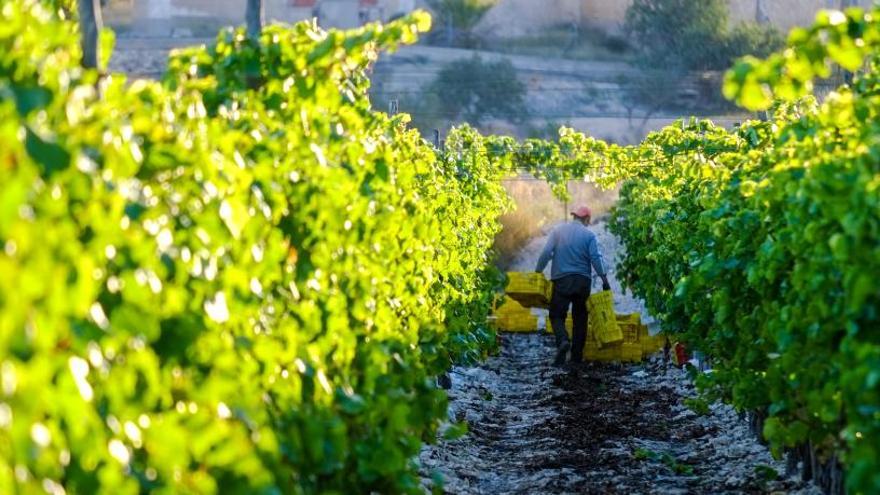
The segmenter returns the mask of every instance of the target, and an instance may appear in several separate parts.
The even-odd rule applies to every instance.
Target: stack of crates
[[[640,342],[641,328],[640,314],[636,313],[632,314],[617,314],[616,317],[617,323],[623,334],[624,342]]]
[[[652,336],[649,334],[647,326],[643,325],[641,326],[642,332],[640,338],[640,342],[642,346],[642,353],[644,357],[655,353],[661,350],[663,350],[666,344],[666,337],[662,333]]]
[[[663,348],[665,344],[665,336],[651,336],[646,325],[641,324],[640,314],[615,315],[613,304],[613,294],[609,291],[601,291],[590,296],[588,303],[589,316],[584,358],[588,360],[639,362],[647,356]],[[503,304],[495,310],[491,319],[499,330],[513,332],[529,332],[536,331],[538,318],[532,314],[529,308],[547,308],[551,297],[552,285],[542,273],[508,272],[508,283]],[[566,331],[571,338],[573,323],[570,312],[565,322]],[[553,333],[548,320],[546,331]]]
[[[626,315],[616,315],[616,319],[619,327],[623,335],[623,341],[620,345],[620,357],[622,361],[633,362],[638,362],[642,360],[642,347],[640,341],[642,324],[641,326],[640,315],[637,313]]]
[[[601,361],[608,362],[621,360],[621,344],[601,346],[594,338],[588,338],[584,348],[583,357],[584,359],[592,361]]]
[[[551,289],[551,285],[542,273],[508,272],[507,274],[509,282],[505,291],[508,296],[516,301],[523,306],[530,308],[547,308],[549,304]]]
[[[622,360],[636,362],[640,361],[649,355],[661,350],[665,344],[665,337],[661,335],[653,336],[650,335],[647,326],[642,324],[638,313],[626,315],[617,315],[618,324],[622,330],[625,339],[621,345],[621,354]]]
[[[583,356],[584,359],[592,361],[612,362],[617,361],[637,361],[641,359],[641,354],[636,358],[630,347],[626,346],[626,342],[622,340],[612,343],[602,343],[597,336],[596,325],[592,324],[593,318],[592,312],[589,316],[587,333]],[[573,322],[571,314],[569,313],[565,322],[565,327],[570,338],[572,337],[573,329]],[[548,323],[547,331],[552,332]],[[617,315],[613,320],[617,323]],[[622,327],[618,329],[622,332]]]
[[[530,310],[509,297],[505,297],[502,304],[493,311],[493,323],[498,330],[513,332],[533,332],[537,330],[538,322],[538,318],[532,314]]]
[[[598,342],[602,345],[614,344],[623,341],[623,334],[618,325],[616,316],[614,312],[613,297],[612,292],[606,290],[590,295],[587,303],[589,315],[588,327],[588,333],[593,335]]]
[[[639,313],[615,315],[615,319],[623,337],[622,341],[604,344],[599,341],[594,332],[594,327],[589,325],[584,351],[584,359],[588,360],[609,362],[613,361],[632,362],[640,362],[646,357],[662,349],[665,344],[665,336],[661,335],[651,336],[646,325],[642,325]],[[572,334],[573,323],[570,313],[565,323],[570,338]],[[547,331],[552,332],[548,325]],[[591,320],[594,315],[590,314]]]

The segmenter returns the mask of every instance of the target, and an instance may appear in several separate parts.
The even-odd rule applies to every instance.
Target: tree
[[[627,112],[628,126],[638,138],[643,136],[648,123],[653,116],[662,110],[674,106],[678,97],[677,91],[681,88],[681,84],[684,74],[666,70],[647,70],[636,76],[628,76],[624,78],[619,78],[618,82],[625,95],[621,102]],[[636,126],[634,120],[636,110],[642,110],[641,119]]]
[[[248,36],[253,39],[258,38],[265,23],[265,13],[262,0],[247,0],[245,16]]]
[[[730,29],[729,12],[726,0],[635,0],[626,13],[625,30],[632,37],[639,52],[641,65],[654,68],[674,68],[686,70],[721,70],[727,68],[735,59],[747,54],[764,56],[782,47],[783,38],[773,26],[751,23],[741,23]]]
[[[727,6],[724,0],[635,0],[628,10],[626,16],[625,29],[635,40],[644,65],[660,67],[681,66],[691,69],[707,69],[722,65],[717,58],[717,50],[710,49],[721,44],[720,35],[725,31],[728,18]]]
[[[80,25],[82,53],[82,66],[86,68],[98,69],[101,57],[100,50],[99,35],[103,27],[103,24],[99,0],[81,0],[77,2]]]
[[[445,40],[446,44],[472,47],[477,43],[473,34],[473,29],[490,9],[496,5],[499,0],[428,0],[428,4],[438,17],[438,25],[444,26]]]
[[[471,124],[478,125],[488,118],[500,118],[512,121],[520,121],[526,113],[524,101],[526,87],[517,77],[515,69],[509,60],[504,59],[493,62],[486,62],[478,56],[460,60],[448,64],[440,70],[435,80],[430,84],[428,91],[439,97],[448,116],[453,120],[462,120]]]
[[[518,78],[514,67],[507,58],[488,63],[478,56],[450,62],[441,69],[433,81],[424,87],[415,98],[400,98],[400,110],[411,115],[414,126],[428,137],[434,129],[446,129],[453,124],[468,123],[478,127],[488,119],[498,119],[513,122],[520,122],[528,116],[525,101],[527,88]],[[374,97],[388,96],[379,91]]]

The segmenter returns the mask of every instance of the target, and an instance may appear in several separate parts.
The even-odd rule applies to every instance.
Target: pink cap
[[[578,207],[574,210],[571,213],[577,217],[582,218],[590,217],[592,216],[590,208],[584,205]]]

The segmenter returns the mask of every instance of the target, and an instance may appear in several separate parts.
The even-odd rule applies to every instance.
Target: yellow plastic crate
[[[584,348],[583,356],[585,360],[609,362],[621,360],[621,350],[620,345],[612,345],[601,347],[594,341],[588,340]]]
[[[525,333],[530,332],[536,332],[538,320],[536,316],[530,315],[511,315],[499,316],[496,322],[496,328],[503,331],[512,332],[521,332]]]
[[[622,315],[615,315],[614,319],[617,328],[623,338],[612,342],[603,342],[596,333],[597,327],[593,322],[595,314],[591,312],[583,355],[585,360],[608,362],[640,362],[648,355],[662,348],[665,342],[665,336],[649,336],[646,326],[641,324],[641,317],[638,313]],[[572,337],[573,320],[570,312],[566,319],[565,324],[568,335]],[[545,331],[552,333],[549,320]],[[594,305],[591,310],[595,309]]]
[[[623,341],[623,334],[617,323],[617,319],[614,312],[613,301],[613,296],[611,291],[601,291],[590,296],[588,300],[589,322],[589,332],[602,344],[608,344]]]
[[[623,335],[623,341],[626,343],[634,343],[640,341],[640,325],[629,323],[622,323],[618,320],[618,325]]]
[[[514,300],[510,298],[505,297],[501,305],[496,308],[490,321],[497,329],[512,332],[532,332],[537,330],[537,317],[533,315],[529,309],[524,307]]]
[[[613,362],[640,362],[643,358],[642,348],[640,344],[624,343],[609,344],[604,346],[600,346],[594,341],[587,341],[585,346],[583,355],[584,359],[592,361]]]
[[[620,345],[620,358],[622,361],[635,362],[639,362],[643,359],[642,347],[639,343],[629,343],[625,342]]]
[[[655,353],[661,350],[665,347],[666,339],[665,335],[661,333],[653,336],[648,333],[648,326],[641,325],[640,332],[641,336],[640,343],[642,346],[642,351],[645,356]]]
[[[633,313],[631,314],[617,314],[616,319],[619,324],[630,324],[641,325],[641,315],[638,313]]]
[[[626,341],[626,337],[621,341],[604,343],[600,341],[594,333],[595,329],[588,321],[588,326],[586,336],[587,342],[595,342],[597,346],[601,347],[618,344]],[[571,339],[573,331],[573,318],[569,312],[565,321],[565,327],[568,335]],[[552,334],[552,330],[548,317],[547,328],[547,332]],[[634,336],[632,341],[638,341],[638,337]],[[622,331],[625,326],[620,326]],[[631,331],[637,331],[636,329]],[[587,316],[591,317],[592,315]]]
[[[523,306],[516,301],[508,297],[504,297],[502,302],[498,307],[494,309],[493,314],[497,316],[510,315],[532,315],[529,309]]]
[[[549,304],[549,293],[550,282],[546,279],[542,273],[508,272],[507,274],[509,281],[505,291],[507,295],[526,307],[547,308]]]

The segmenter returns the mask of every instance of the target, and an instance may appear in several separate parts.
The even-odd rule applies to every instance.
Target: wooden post
[[[569,205],[569,201],[567,198],[563,200],[563,210],[564,208],[562,220],[564,222],[568,220],[570,216]],[[568,183],[566,182],[565,186],[566,190],[566,194],[569,190],[568,186]]]
[[[100,4],[100,0],[81,0],[77,2],[80,25],[81,37],[81,43],[83,55],[81,64],[85,68],[98,69],[100,57],[99,34],[103,26]]]
[[[755,21],[759,24],[768,24],[770,20],[763,2],[763,0],[756,0],[756,14]]]
[[[247,0],[247,3],[245,15],[248,37],[254,39],[259,38],[265,21],[265,14],[262,0]]]
[[[448,15],[446,25],[446,30],[447,46],[454,46],[455,34],[453,20],[451,14],[446,14]]]

